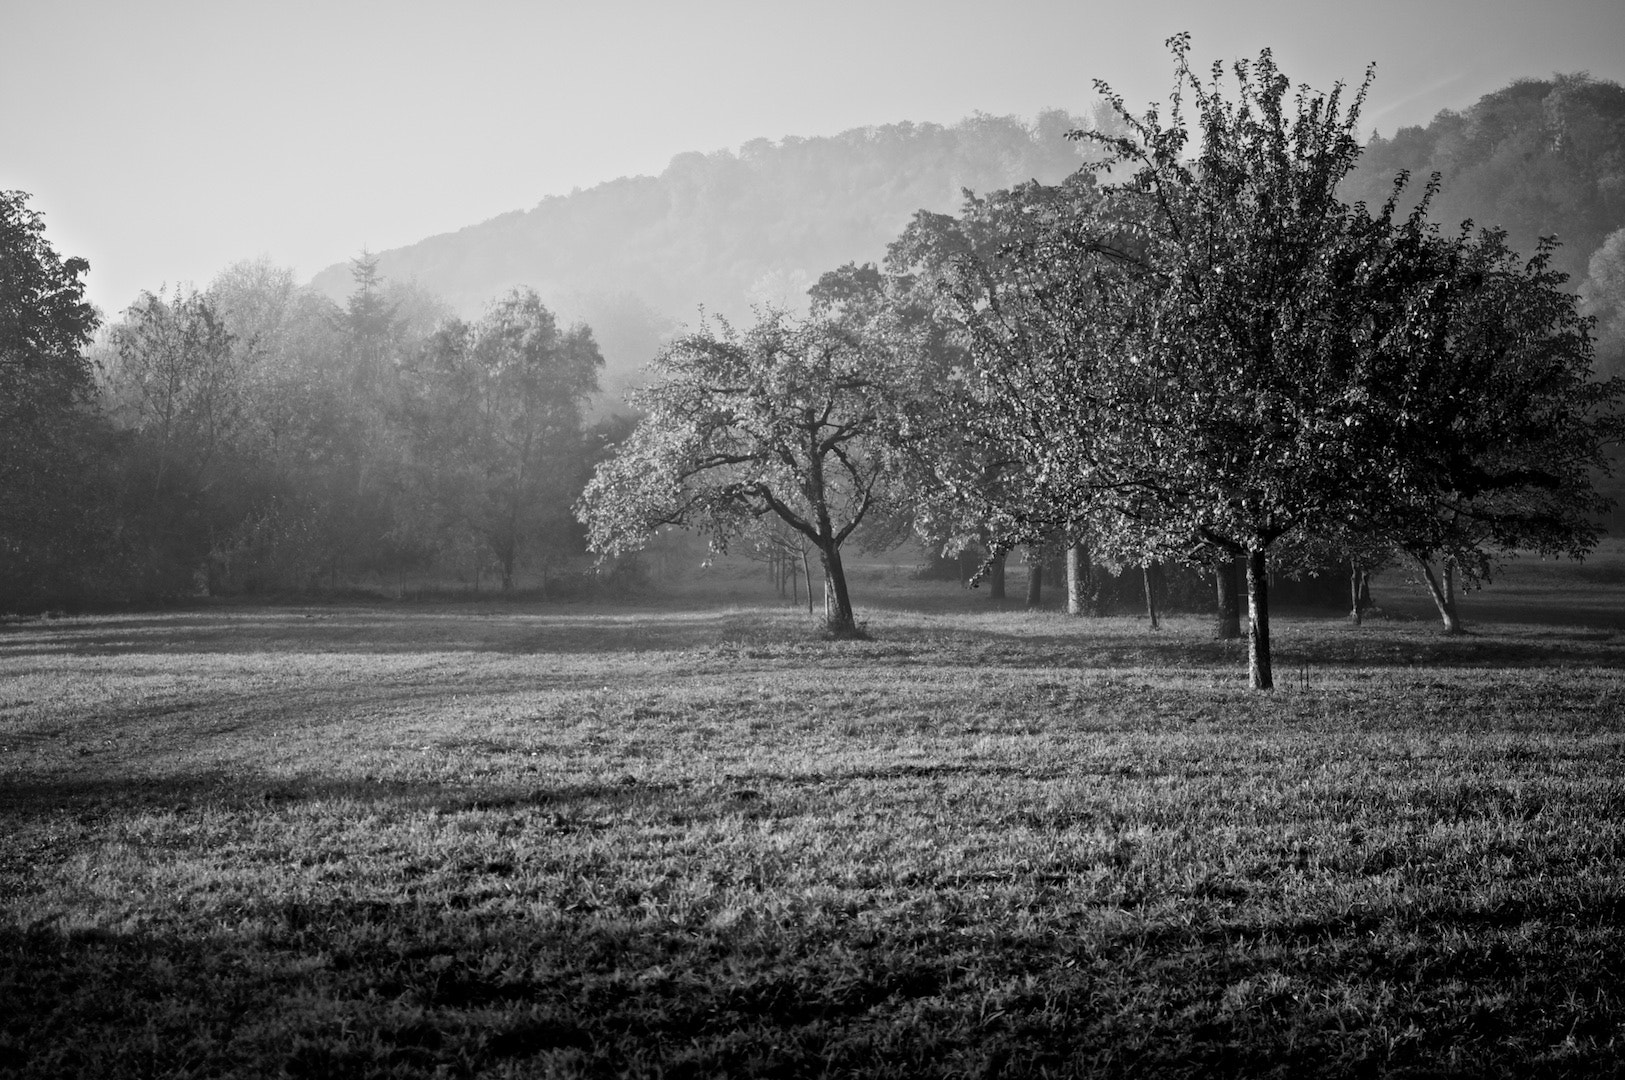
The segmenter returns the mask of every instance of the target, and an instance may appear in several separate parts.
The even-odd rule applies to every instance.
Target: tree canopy
[[[561,327],[533,290],[515,290],[494,304],[477,324],[450,319],[431,335],[405,370],[403,402],[409,459],[403,511],[421,534],[446,551],[473,543],[489,550],[501,570],[503,589],[513,589],[517,565],[526,560],[545,567],[571,549],[569,507],[584,480],[583,409],[595,389],[602,360],[589,327]]]
[[[53,575],[68,545],[63,542],[83,530],[83,475],[77,467],[82,408],[93,389],[92,370],[84,352],[100,320],[95,310],[82,298],[89,262],[78,257],[61,258],[46,238],[42,216],[27,206],[28,195],[19,191],[0,191],[0,605],[10,596],[30,593]]]
[[[1356,135],[1364,88],[1320,94],[1292,86],[1268,52],[1233,67],[1233,90],[1217,64],[1206,78],[1191,69],[1184,35],[1171,39],[1178,80],[1170,111],[1132,115],[1103,84],[1126,134],[1078,133],[1110,148],[1115,182],[1086,197],[1026,196],[1002,229],[1009,240],[983,256],[970,245],[945,283],[956,293],[993,439],[1017,451],[1031,490],[1014,508],[1006,543],[1069,519],[1104,521],[1121,542],[1198,560],[1233,551],[1248,559],[1252,683],[1271,686],[1266,561],[1281,540],[1384,528],[1395,545],[1464,513],[1481,523],[1469,545],[1518,543],[1580,551],[1594,535],[1578,497],[1608,435],[1617,387],[1586,387],[1590,358],[1584,324],[1545,256],[1520,269],[1499,235],[1443,237],[1426,219],[1430,184],[1413,212],[1400,214],[1401,176],[1380,208],[1343,202],[1337,190],[1362,151]]]
[[[594,550],[612,554],[636,549],[661,525],[684,525],[705,531],[721,549],[763,517],[774,516],[807,538],[818,549],[826,578],[826,625],[832,633],[851,634],[856,626],[840,549],[868,517],[895,496],[890,486],[900,473],[899,458],[912,426],[898,356],[874,335],[834,316],[796,317],[768,310],[745,332],[703,329],[675,340],[654,363],[657,380],[634,398],[644,415],[628,440],[589,482],[579,508]]]

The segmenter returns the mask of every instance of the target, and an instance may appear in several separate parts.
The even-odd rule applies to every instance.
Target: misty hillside
[[[532,285],[559,314],[591,324],[607,361],[606,387],[619,387],[652,356],[662,335],[679,323],[695,321],[699,307],[735,320],[747,316],[753,302],[799,303],[817,275],[846,262],[882,259],[885,248],[917,210],[957,211],[964,189],[989,190],[1028,180],[1058,181],[1079,167],[1086,148],[1063,137],[1067,130],[1091,125],[1082,117],[1051,109],[1029,124],[1017,118],[979,115],[950,126],[906,123],[855,129],[827,137],[753,140],[737,150],[679,154],[660,175],[617,179],[406,247],[380,253],[379,270],[387,279],[416,282],[470,317],[513,285]],[[349,264],[339,264],[316,275],[314,287],[337,300],[352,290]]]
[[[1056,182],[1079,166],[1088,147],[1064,139],[1065,131],[1100,123],[1105,113],[1089,119],[1052,109],[1033,121],[980,115],[950,126],[902,123],[810,138],[757,139],[733,150],[678,154],[660,175],[613,180],[379,255],[379,271],[390,281],[414,282],[472,318],[513,285],[530,285],[562,317],[591,324],[607,361],[604,388],[617,398],[676,325],[695,322],[699,308],[739,321],[760,301],[796,305],[819,274],[848,261],[877,260],[916,210],[957,211],[963,189],[987,191],[1031,179]],[[1555,234],[1564,242],[1556,261],[1582,287],[1591,258],[1609,234],[1625,227],[1625,88],[1580,74],[1519,80],[1458,112],[1446,110],[1428,124],[1374,137],[1344,188],[1345,197],[1381,204],[1400,169],[1412,172],[1411,200],[1434,170],[1444,179],[1432,216],[1448,228],[1465,219],[1506,226],[1515,247],[1532,252],[1539,235]],[[353,288],[348,263],[317,274],[313,286],[337,300]]]
[[[1499,225],[1507,229],[1510,242],[1521,251],[1532,252],[1540,235],[1555,235],[1562,243],[1554,262],[1578,284],[1587,277],[1589,260],[1610,233],[1625,227],[1625,87],[1576,73],[1545,79],[1519,79],[1461,111],[1443,110],[1428,125],[1401,128],[1389,138],[1374,137],[1344,188],[1344,196],[1378,206],[1389,196],[1394,175],[1405,169],[1413,175],[1405,207],[1412,206],[1431,172],[1441,173],[1442,187],[1432,207],[1432,217],[1449,229],[1470,218],[1478,225]]]

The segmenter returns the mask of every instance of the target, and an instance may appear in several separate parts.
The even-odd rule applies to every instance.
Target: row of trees
[[[810,548],[824,565],[827,624],[838,634],[855,630],[840,552],[855,537],[883,546],[913,531],[936,546],[981,552],[995,583],[1010,549],[1067,550],[1076,593],[1089,563],[1142,567],[1148,584],[1171,561],[1214,570],[1222,606],[1234,610],[1238,566],[1248,579],[1253,683],[1269,686],[1267,570],[1338,562],[1348,567],[1356,611],[1368,573],[1395,558],[1410,561],[1455,629],[1454,590],[1482,578],[1495,554],[1518,545],[1579,554],[1593,541],[1601,451],[1619,435],[1618,385],[1591,379],[1593,338],[1545,244],[1523,261],[1499,231],[1442,231],[1428,222],[1439,181],[1416,185],[1401,173],[1378,205],[1347,200],[1363,94],[1294,92],[1269,55],[1237,67],[1234,95],[1192,70],[1180,37],[1172,111],[1134,116],[1103,86],[1109,115],[1075,135],[1093,163],[1056,185],[1033,183],[969,199],[958,216],[921,212],[891,246],[885,269],[851,264],[822,276],[804,318],[769,309],[742,331],[718,319],[662,349],[637,427],[587,485],[577,509],[597,550],[630,551],[667,523],[701,527],[721,546],[743,541],[787,569]],[[375,260],[357,260],[348,302],[336,305],[266,265],[236,266],[205,290],[145,294],[88,350],[99,319],[82,299],[83,260],[59,260],[19,192],[4,195],[0,497],[0,601],[9,608],[73,596],[156,595],[210,588],[293,588],[435,563],[497,574],[511,588],[525,566],[545,571],[578,540],[564,509],[625,423],[588,432],[581,412],[602,364],[590,332],[562,327],[532,292],[512,292],[475,323],[452,319],[434,299],[380,281]]]
[[[1401,173],[1381,206],[1344,202],[1337,190],[1358,159],[1357,118],[1371,75],[1352,97],[1293,89],[1268,52],[1236,66],[1230,95],[1217,64],[1206,78],[1191,68],[1184,36],[1171,39],[1178,80],[1168,113],[1133,114],[1101,84],[1121,123],[1074,134],[1103,148],[1105,159],[1057,186],[1032,184],[970,200],[959,218],[921,213],[891,249],[886,272],[849,266],[822,278],[806,320],[768,311],[744,333],[723,325],[678,339],[662,355],[639,429],[590,483],[579,508],[599,551],[630,551],[661,524],[698,525],[724,545],[774,517],[806,537],[824,561],[829,629],[854,632],[840,546],[864,527],[886,535],[903,521],[949,546],[979,541],[997,558],[1016,544],[1058,544],[1141,567],[1164,561],[1246,570],[1251,683],[1270,687],[1268,568],[1338,560],[1360,575],[1393,558],[1407,558],[1429,585],[1448,629],[1459,629],[1453,590],[1481,579],[1495,554],[1517,546],[1580,555],[1595,542],[1603,448],[1620,436],[1619,383],[1593,381],[1591,332],[1544,241],[1532,260],[1516,256],[1499,230],[1441,232],[1426,216],[1437,177],[1415,194]]]
[[[0,611],[84,601],[341,586],[416,570],[474,579],[490,571],[509,589],[522,569],[543,575],[582,547],[569,507],[602,449],[584,417],[602,362],[589,329],[562,327],[531,291],[510,292],[473,323],[456,319],[433,297],[381,281],[370,256],[356,260],[353,293],[342,307],[295,283],[291,273],[259,262],[231,267],[205,290],[167,289],[143,294],[108,327],[82,298],[85,261],[58,258],[22,192],[0,193],[4,309],[0,313]]]

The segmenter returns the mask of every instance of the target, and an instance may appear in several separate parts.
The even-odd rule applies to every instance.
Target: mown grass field
[[[1534,563],[1504,589],[1468,599],[1473,636],[1446,640],[1421,618],[1352,626],[1326,617],[1277,617],[1277,692],[1248,693],[1239,645],[1209,641],[1207,620],[1176,617],[1158,634],[1134,618],[1068,620],[874,570],[853,582],[873,642],[824,642],[800,614],[741,593],[727,605],[400,605],[205,609],[0,624],[0,1076],[462,1076],[1621,1075],[1625,1066],[1625,588],[1602,562],[1575,576]]]

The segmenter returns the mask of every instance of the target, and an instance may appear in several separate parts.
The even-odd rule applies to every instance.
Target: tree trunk
[[[852,636],[857,631],[838,545],[832,542],[820,549],[825,573],[825,627],[828,632],[837,636]]]
[[[1268,571],[1265,551],[1260,547],[1249,551],[1247,557],[1247,580],[1249,627],[1249,668],[1250,684],[1253,689],[1264,690],[1273,689],[1273,682],[1269,635],[1268,594]]]
[[[1029,609],[1041,606],[1042,594],[1043,563],[1041,557],[1031,552],[1028,573],[1026,603]]]
[[[1361,584],[1363,574],[1356,564],[1351,563],[1350,589],[1351,593],[1351,606],[1350,619],[1358,626],[1363,624],[1364,607],[1362,600]]]
[[[1425,559],[1416,557],[1422,573],[1424,583],[1438,610],[1445,632],[1452,635],[1463,633],[1463,627],[1455,605],[1453,573],[1449,563],[1445,563],[1445,576],[1443,584],[1435,574],[1432,565]]]
[[[1006,576],[1005,555],[1000,555],[993,563],[989,572],[990,597],[992,601],[1003,601],[1006,597]]]
[[[1073,616],[1083,616],[1088,605],[1088,591],[1092,570],[1092,566],[1087,548],[1081,542],[1069,545],[1066,555],[1067,614]]]
[[[1156,601],[1156,577],[1157,565],[1154,561],[1141,567],[1150,629],[1155,630],[1161,629]]]
[[[1221,557],[1215,568],[1216,590],[1216,612],[1215,637],[1219,640],[1239,640],[1242,636],[1241,628],[1239,574],[1241,567],[1237,564],[1245,561],[1241,556]]]
[[[814,601],[813,582],[810,570],[810,560],[808,550],[803,546],[801,553],[802,566],[807,598],[808,614],[812,615],[814,608]]]

